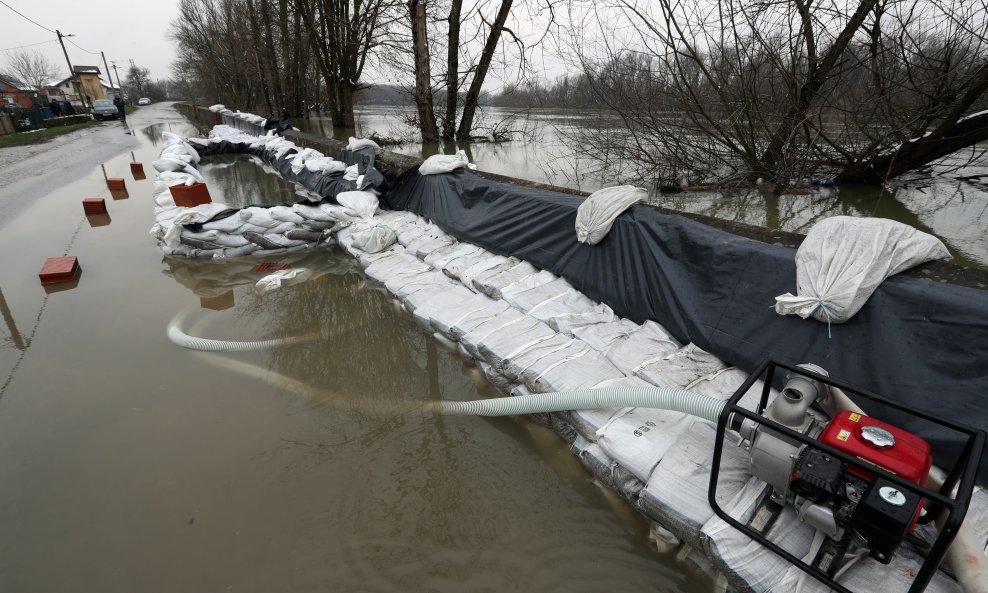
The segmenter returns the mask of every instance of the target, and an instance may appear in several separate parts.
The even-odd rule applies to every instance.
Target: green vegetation
[[[95,125],[97,122],[91,120],[86,122],[62,126],[54,128],[47,128],[35,131],[14,133],[0,136],[0,148],[40,143],[73,131],[89,127]]]

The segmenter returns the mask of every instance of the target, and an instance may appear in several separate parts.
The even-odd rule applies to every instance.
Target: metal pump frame
[[[725,438],[728,429],[736,429],[743,419],[748,419],[804,444],[829,454],[850,465],[880,477],[933,503],[927,506],[927,517],[935,517],[943,508],[949,514],[907,593],[921,593],[934,576],[967,513],[979,464],[985,445],[986,435],[984,431],[972,429],[898,403],[800,367],[765,358],[728,401],[719,417],[708,491],[708,501],[714,512],[726,522],[826,585],[842,593],[853,593],[819,568],[806,563],[751,528],[730,516],[717,502],[717,487]],[[881,404],[967,436],[962,452],[950,469],[942,487],[937,491],[907,481],[881,468],[874,466],[763,416],[778,368],[813,379],[861,398]],[[740,406],[739,402],[759,378],[765,379],[757,411],[753,411]],[[955,498],[949,497],[955,486],[959,488]]]

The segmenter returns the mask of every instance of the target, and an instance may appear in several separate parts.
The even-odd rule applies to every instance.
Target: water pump
[[[922,591],[940,563],[966,511],[984,442],[984,432],[969,430],[831,380],[824,369],[809,364],[792,367],[766,360],[724,407],[719,420],[709,500],[716,513],[726,521],[838,591],[849,592],[833,578],[850,546],[860,546],[876,561],[888,564],[901,544],[912,536],[918,525],[946,515],[910,592]],[[766,538],[767,529],[757,529],[730,516],[716,502],[716,485],[725,434],[730,430],[739,433],[750,458],[750,472],[771,487],[766,506],[793,506],[800,520],[827,536],[811,564],[803,561]],[[907,413],[918,418],[968,435],[968,445],[939,491],[926,488],[933,461],[929,443],[913,433],[869,416],[851,403],[845,391]],[[738,404],[759,377],[765,382],[758,408],[752,411]],[[780,394],[768,403],[773,376],[779,366],[786,370]],[[949,496],[956,486],[957,496]]]

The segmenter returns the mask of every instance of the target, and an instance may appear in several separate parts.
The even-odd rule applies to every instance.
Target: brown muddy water
[[[298,257],[267,258],[325,272],[316,280],[263,295],[255,291],[257,261],[199,262],[164,259],[147,233],[152,223],[152,180],[134,181],[128,170],[129,153],[104,161],[107,174],[126,178],[129,196],[110,197],[99,166],[37,197],[3,225],[0,235],[0,310],[0,591],[50,592],[301,591],[501,592],[706,591],[712,584],[684,564],[650,549],[647,522],[616,496],[597,486],[558,436],[525,419],[438,419],[416,411],[418,403],[436,398],[465,399],[494,395],[489,385],[461,358],[440,348],[339,250],[325,250]],[[203,170],[215,199],[243,203],[291,201],[294,189],[245,158],[210,159]],[[312,340],[286,348],[254,353],[205,354],[174,347],[164,332],[175,313],[189,309],[189,333],[212,338],[246,340],[305,335]],[[129,118],[139,144],[134,152],[151,178],[162,130],[193,133],[172,110],[155,105]],[[46,256],[77,255],[83,272],[76,286],[47,293],[36,276]],[[105,196],[110,220],[87,220],[79,202],[87,196]]]

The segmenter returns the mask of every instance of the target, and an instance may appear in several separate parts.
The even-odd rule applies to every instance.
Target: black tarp
[[[774,313],[774,296],[796,290],[795,250],[740,237],[679,216],[665,215],[645,205],[636,205],[618,217],[608,235],[595,247],[577,242],[574,228],[577,209],[584,198],[562,193],[492,182],[462,169],[450,174],[423,176],[413,169],[400,178],[382,200],[389,208],[411,211],[432,221],[449,234],[502,255],[513,255],[562,277],[592,299],[608,304],[618,315],[640,322],[650,319],[661,324],[683,343],[691,342],[749,373],[766,356],[790,363],[813,362],[828,370],[832,377],[935,415],[983,430],[988,429],[988,414],[981,398],[988,394],[988,300],[984,291],[901,276],[886,279],[855,318],[828,331],[827,324]],[[939,463],[951,462],[959,451],[960,437],[893,410],[864,403],[867,412],[930,440]],[[983,459],[979,483],[988,476]]]

